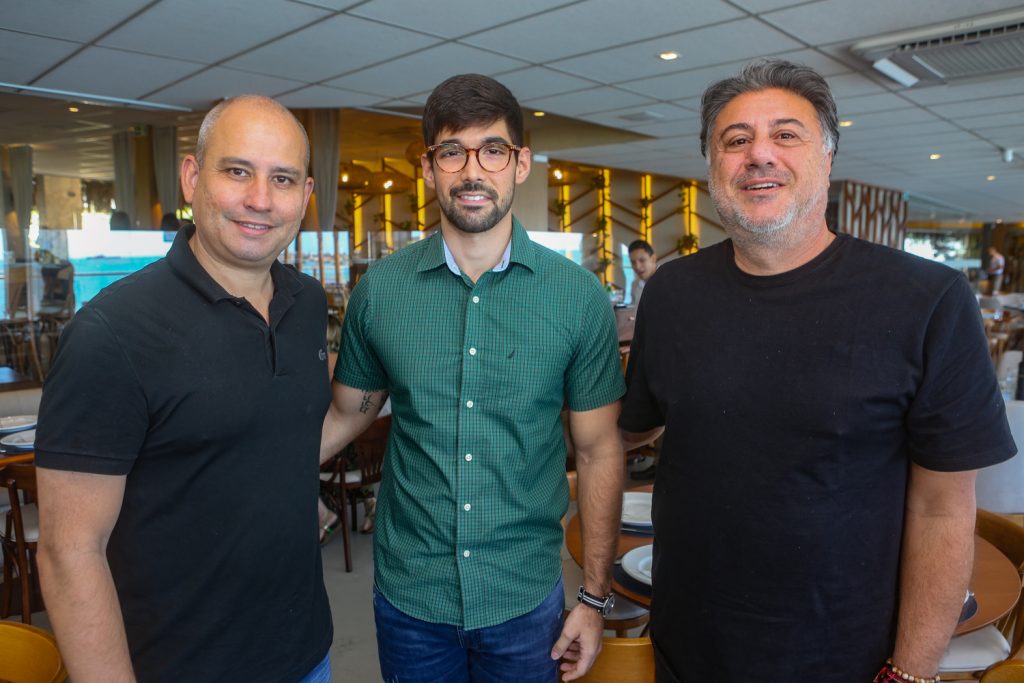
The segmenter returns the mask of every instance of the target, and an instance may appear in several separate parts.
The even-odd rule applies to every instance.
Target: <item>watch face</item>
[[[607,598],[603,609],[601,610],[602,616],[608,616],[612,610],[614,606],[615,602],[615,596],[612,592]]]

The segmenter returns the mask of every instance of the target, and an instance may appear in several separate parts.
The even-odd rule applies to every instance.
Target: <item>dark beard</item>
[[[486,232],[493,228],[510,210],[514,196],[514,188],[501,203],[495,203],[492,209],[486,210],[482,208],[466,210],[456,204],[458,194],[464,192],[471,192],[485,195],[493,201],[498,202],[497,193],[481,183],[467,182],[449,189],[449,201],[442,201],[439,195],[439,205],[442,212],[451,224],[461,232],[473,234]]]

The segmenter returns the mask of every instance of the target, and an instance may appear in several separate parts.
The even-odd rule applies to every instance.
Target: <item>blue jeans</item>
[[[329,650],[327,654],[324,658],[317,666],[297,683],[331,683],[332,679],[330,656]]]
[[[384,683],[553,683],[558,677],[559,661],[551,659],[550,652],[561,631],[564,606],[563,583],[561,577],[551,594],[533,611],[495,626],[472,630],[465,630],[453,625],[425,622],[407,615],[396,608],[374,587],[373,596],[380,666]]]

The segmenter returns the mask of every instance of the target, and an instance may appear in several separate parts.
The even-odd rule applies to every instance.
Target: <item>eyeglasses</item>
[[[442,171],[449,173],[457,173],[463,170],[468,162],[470,152],[474,153],[481,168],[485,171],[494,173],[504,170],[508,165],[514,152],[518,152],[523,148],[511,144],[499,142],[491,142],[476,148],[468,148],[456,143],[445,143],[429,146],[427,150]]]

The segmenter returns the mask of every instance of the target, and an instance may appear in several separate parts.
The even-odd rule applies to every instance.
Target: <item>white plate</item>
[[[7,447],[22,449],[30,449],[34,448],[35,429],[30,429],[12,434],[0,439],[0,445]]]
[[[621,566],[626,573],[633,578],[647,585],[652,585],[652,579],[653,545],[645,545],[630,551],[622,557]]]
[[[18,415],[16,416],[0,417],[0,434],[7,434],[21,431],[35,427],[37,422],[37,415]]]
[[[651,514],[652,494],[641,492],[627,492],[623,494],[622,513],[621,519],[622,523],[637,526],[652,526]]]

